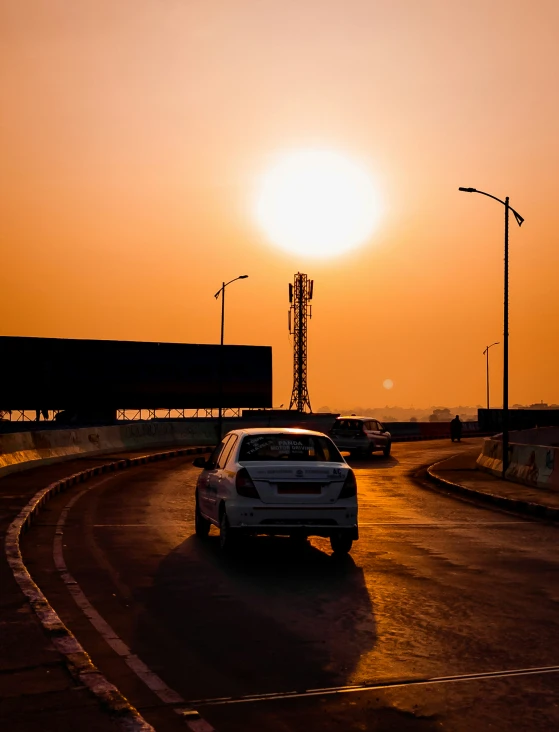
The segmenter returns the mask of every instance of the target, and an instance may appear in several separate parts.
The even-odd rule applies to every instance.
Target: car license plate
[[[278,494],[286,495],[287,494],[312,495],[320,495],[322,488],[322,484],[318,483],[309,483],[299,482],[287,483],[277,483]]]

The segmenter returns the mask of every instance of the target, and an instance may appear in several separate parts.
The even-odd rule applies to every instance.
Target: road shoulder
[[[431,485],[434,485],[465,498],[491,504],[507,511],[548,520],[559,521],[559,495],[547,489],[527,486],[499,479],[478,469],[475,462],[480,450],[476,448],[435,463],[427,468],[422,477],[426,477]]]
[[[194,454],[200,448],[176,448],[164,452],[158,450],[130,451],[113,456],[91,457],[37,468],[24,472],[3,476],[0,488],[0,534],[6,550],[0,556],[0,583],[2,590],[0,605],[0,697],[3,719],[13,731],[74,730],[78,725],[93,731],[115,729],[152,729],[120,693],[100,675],[76,640],[63,624],[33,581],[23,562],[19,547],[20,531],[28,528],[33,518],[49,499],[63,490],[109,469],[114,470],[181,454]]]

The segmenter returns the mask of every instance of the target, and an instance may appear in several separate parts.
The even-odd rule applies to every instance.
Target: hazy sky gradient
[[[3,96],[0,115],[0,223],[3,271],[0,299],[3,334],[211,343],[219,340],[220,305],[212,297],[222,282],[245,272],[251,276],[227,290],[226,342],[273,345],[275,404],[289,402],[292,383],[292,351],[287,329],[287,285],[298,270],[315,279],[315,300],[309,334],[309,389],[312,404],[477,404],[485,400],[485,345],[502,339],[503,208],[487,198],[457,192],[458,186],[473,186],[510,201],[527,220],[520,230],[511,218],[510,402],[559,401],[557,320],[559,315],[557,172],[559,168],[559,44],[559,4],[554,0],[471,0],[467,3],[450,0],[273,0],[24,0],[0,0],[0,47]],[[321,261],[286,254],[268,244],[254,223],[253,203],[260,176],[279,152],[312,146],[346,152],[367,166],[382,192],[385,216],[371,240],[346,258]],[[496,402],[501,400],[501,346],[492,349],[492,387]],[[387,377],[395,382],[391,392],[381,386]]]

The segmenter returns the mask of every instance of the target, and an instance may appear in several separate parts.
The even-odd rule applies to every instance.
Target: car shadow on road
[[[391,469],[398,465],[400,461],[392,455],[387,457],[375,454],[371,456],[345,456],[346,462],[354,469],[370,469],[374,470]]]
[[[224,556],[219,547],[217,534],[205,540],[189,537],[164,559],[142,602],[150,617],[149,628],[138,618],[136,652],[143,658],[151,655],[150,662],[156,665],[164,664],[172,682],[179,686],[181,693],[191,699],[230,695],[307,689],[347,683],[362,655],[376,644],[374,609],[365,584],[363,572],[349,555],[339,559],[315,546],[296,547],[288,537],[259,537],[248,539],[234,555]],[[154,657],[153,626],[160,635]]]

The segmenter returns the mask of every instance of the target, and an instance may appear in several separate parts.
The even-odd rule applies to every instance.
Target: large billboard
[[[0,337],[0,410],[18,410],[87,408],[138,409],[189,409],[225,407],[272,407],[272,350],[269,346],[208,345],[142,342],[18,337]]]

